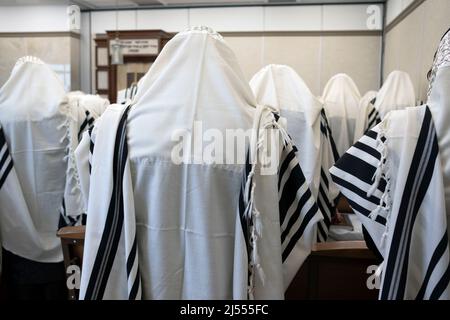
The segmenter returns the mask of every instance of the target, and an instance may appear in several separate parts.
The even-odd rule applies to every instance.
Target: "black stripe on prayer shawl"
[[[113,163],[113,189],[104,229],[89,281],[85,296],[85,300],[95,300],[102,299],[118,248],[119,240],[121,236],[124,219],[123,188],[123,178],[128,152],[128,148],[126,140],[126,134],[127,116],[131,106],[128,106],[120,120],[116,136]]]
[[[305,215],[302,222],[300,226],[291,238],[288,244],[284,250],[283,249],[282,258],[282,262],[284,262],[289,256],[289,255],[294,247],[298,241],[302,236],[306,228],[309,224],[313,217],[318,213],[318,209],[316,204],[314,204],[308,211]]]
[[[329,229],[331,224],[331,220],[335,213],[335,205],[340,197],[340,193],[334,200],[329,197],[330,192],[329,187],[329,183],[328,178],[326,173],[328,168],[321,167],[321,173],[318,194],[317,202],[318,206],[324,217],[324,220],[322,220],[318,223],[318,227],[317,242],[323,242],[327,241]],[[332,151],[333,163],[337,161],[339,157],[336,145],[335,145],[324,109],[322,109],[320,116],[320,126],[321,130],[322,138],[326,143],[330,145]]]
[[[251,170],[250,158],[249,157],[250,152],[248,152],[247,155],[246,162],[244,170],[242,182],[238,205],[239,205],[239,212],[240,220],[247,248],[248,250],[250,245],[249,242],[249,224],[246,211],[246,205],[244,200],[245,194],[244,195],[245,190],[245,187],[247,183],[248,176]],[[252,182],[252,180],[250,180],[250,186]]]
[[[252,275],[251,256],[252,249],[251,244],[250,233],[250,229],[252,225],[252,220],[248,218],[247,207],[244,198],[247,198],[251,195],[245,193],[245,187],[247,183],[248,177],[251,170],[250,157],[250,151],[248,151],[247,154],[240,191],[238,204],[239,216],[240,221],[246,246],[247,260],[247,267],[248,265],[247,274],[247,286],[250,287],[250,280]],[[253,184],[252,183],[252,177],[250,177],[249,185]]]
[[[429,281],[434,270],[436,266],[441,258],[445,253],[448,248],[448,235],[446,231],[445,230],[444,235],[435,250],[432,256],[425,275],[424,280],[418,293],[416,297],[416,300],[423,300],[426,290],[428,287]]]
[[[359,141],[358,141],[352,146],[354,147],[369,154],[375,158],[379,160],[381,159],[381,154],[375,149]]]
[[[3,154],[0,160],[0,189],[1,189],[13,167],[13,161],[8,148],[7,144],[2,127],[0,125],[0,156],[3,152]]]
[[[363,181],[368,184],[373,184],[373,177],[377,168],[373,166],[365,161],[354,155],[349,153],[345,153],[339,161],[334,165],[339,169],[345,172],[353,174]],[[372,149],[375,150],[377,149]]]
[[[90,129],[89,127],[88,133],[90,142],[89,143],[89,154],[88,158],[89,168],[89,174],[91,174],[92,166],[92,158],[94,150],[94,143],[92,135],[93,127],[93,125]]]
[[[378,135],[377,132],[376,132],[372,130],[369,130],[364,134],[371,138],[375,140],[376,140]]]
[[[296,199],[298,190],[303,186],[306,182],[304,175],[300,171],[300,175],[297,170],[293,170],[298,166],[298,160],[296,160],[295,154],[296,153],[292,152],[294,158],[290,161],[297,161],[297,163],[291,170],[283,172],[282,173],[280,169],[280,178],[284,177],[287,174],[288,177],[281,191],[279,185],[279,198],[280,222],[282,225],[289,209],[293,203]],[[291,157],[289,155],[284,162],[282,166],[287,163]],[[309,193],[305,200],[312,196],[308,188],[307,190]]]
[[[281,164],[279,171],[279,181],[286,181],[283,187],[279,185],[279,199],[281,235],[282,246],[286,248],[282,251],[282,262],[286,260],[298,241],[302,236],[310,221],[318,212],[318,207],[314,200],[298,161],[295,156],[295,152],[296,148],[289,143],[283,147],[281,158],[285,160]],[[288,216],[288,211],[292,206],[296,209]],[[293,230],[293,226],[301,219],[300,225]],[[285,219],[288,223],[283,227]]]
[[[323,121],[323,126],[326,130],[326,136],[328,137],[331,147],[333,155],[334,161],[335,162],[340,158],[339,151],[338,153],[337,147],[334,140],[330,126],[324,109],[322,109],[320,114],[321,116],[321,124]]]
[[[91,129],[95,120],[91,115],[89,111],[86,110],[85,113],[86,116],[84,120],[79,129],[78,136],[78,140],[80,141],[83,133],[86,128]]]
[[[438,154],[438,146],[436,134],[430,110],[427,107],[414,153],[400,205],[395,227],[393,233],[392,242],[385,270],[385,279],[381,291],[380,298],[384,300],[388,299],[392,299],[396,300],[404,298],[408,269],[409,252],[414,224],[420,207],[427,191],[432,178],[435,164]]]
[[[449,263],[446,270],[434,289],[430,296],[430,300],[438,300],[441,296],[448,286],[450,281],[450,265]]]
[[[367,119],[367,126],[366,130],[369,130],[381,122],[381,118],[378,111],[376,109],[373,105],[374,104],[370,104],[369,107],[370,111]]]
[[[137,235],[135,235],[135,236],[131,250],[127,260],[127,278],[130,278],[132,269],[133,267],[137,262],[136,256],[137,254]],[[139,277],[138,275],[134,280],[132,288],[129,294],[129,300],[135,300],[138,292],[139,286]],[[137,274],[139,275],[139,267],[137,264]]]
[[[367,196],[367,192],[373,183],[373,176],[378,167],[361,160],[369,156],[381,161],[381,153],[370,145],[365,143],[363,139],[361,139],[351,147],[351,154],[347,151],[334,166],[350,176],[343,178],[342,173],[337,174],[330,172],[333,182],[342,189],[353,211],[357,212],[365,216],[369,216],[372,211],[379,205],[381,200],[375,193],[371,196]],[[366,139],[371,139],[372,145],[376,145],[377,132],[370,130],[365,133]],[[378,194],[383,194],[386,188],[387,180],[382,177],[379,182],[377,188]],[[378,214],[374,220],[382,225],[386,225],[386,219]]]
[[[133,285],[130,291],[129,296],[129,300],[136,300],[138,291],[139,290],[140,282],[139,269],[139,265],[137,268],[137,275],[133,283]]]

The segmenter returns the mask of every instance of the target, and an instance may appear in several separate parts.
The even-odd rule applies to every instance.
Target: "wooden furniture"
[[[74,226],[70,227],[66,227],[62,228],[57,232],[57,236],[61,239],[64,261],[66,272],[70,266],[78,266],[79,270],[81,270],[83,255],[85,232],[85,226]],[[78,299],[78,289],[69,289],[69,299],[74,300]]]
[[[367,247],[364,241],[342,241],[338,242],[317,243],[313,248],[312,252],[296,275],[286,293],[286,299],[295,300],[325,299],[352,300],[360,299],[369,300],[375,300],[378,296],[378,289],[369,290],[366,283],[371,273],[367,273],[367,268],[376,264],[375,257]],[[81,268],[82,262],[85,231],[85,226],[66,227],[59,230],[58,235],[61,239],[65,264],[66,268],[75,264]],[[70,290],[68,299],[78,299],[78,290]]]
[[[338,202],[337,207],[338,212],[343,213],[351,213],[353,212],[346,197],[345,196],[341,196]]]
[[[354,300],[358,299],[369,300],[377,299],[378,293],[376,289],[369,290],[366,284],[369,277],[373,273],[367,273],[367,268],[372,265],[376,265],[375,257],[367,247],[364,241],[343,241],[335,242],[319,243],[315,245],[311,253],[295,277],[286,293],[286,299],[313,299]]]
[[[123,46],[134,46],[135,49],[127,47],[123,55],[124,60],[124,64],[132,63],[143,64],[150,64],[154,62],[164,46],[174,35],[161,30],[122,30],[118,31],[106,31],[106,34],[98,34],[94,40],[96,45],[95,52],[95,75],[96,93],[109,99],[111,103],[115,103],[118,89],[126,89],[124,88],[118,88],[118,65],[111,65],[110,49],[111,43],[117,37],[123,44]],[[141,48],[139,43],[144,43]],[[152,45],[151,49],[148,45]],[[140,79],[133,79],[136,81]]]

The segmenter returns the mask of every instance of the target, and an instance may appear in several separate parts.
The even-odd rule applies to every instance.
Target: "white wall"
[[[409,5],[415,1],[416,0],[387,0],[386,13],[386,26],[390,23],[406,9]]]
[[[0,6],[0,32],[52,32],[69,31],[68,16],[66,12],[68,6],[64,5],[41,6]]]
[[[313,31],[317,32],[326,31],[358,31],[381,30],[382,26],[382,5],[376,5],[379,22],[375,30],[367,23],[374,11],[367,10],[375,5],[369,4],[361,5],[319,5],[297,6],[207,8],[143,10],[111,11],[91,12],[90,26],[91,30],[91,51],[83,50],[82,55],[90,55],[93,64],[95,44],[93,40],[96,34],[101,34],[116,28],[116,13],[118,22],[118,30],[161,29],[168,32],[178,32],[195,25],[206,25],[220,32],[292,32]],[[296,56],[291,61],[285,57],[289,52],[284,53],[278,48],[267,49],[264,44],[264,37],[241,37],[235,38],[225,37],[230,45],[240,59],[245,75],[249,77],[267,62],[288,63],[293,66],[298,64],[300,59],[305,67],[308,63],[305,59],[310,57],[310,51],[314,48],[312,55],[320,61],[319,66],[310,72],[304,70],[297,70],[304,78],[311,78],[310,85],[316,94],[320,94],[324,84],[328,79],[328,74],[321,75],[323,70],[328,68],[322,68],[321,48],[329,42],[328,37],[322,41],[322,35],[313,36],[317,41],[310,36],[303,37],[295,36],[287,42],[288,38],[281,36],[284,49],[292,52],[293,44],[304,43],[305,48],[296,48]],[[362,90],[376,89],[378,84],[381,54],[380,48],[381,37],[372,37],[367,41],[363,41],[364,45],[373,48],[375,56],[380,58],[367,58],[365,62],[360,61],[358,52],[349,52],[356,54],[354,66],[360,69],[362,63],[370,64],[368,74],[372,74],[369,80],[361,79]],[[92,66],[91,71],[91,90],[95,93],[95,72]],[[255,52],[256,56],[248,57],[248,44],[257,45],[250,50]],[[347,67],[335,66],[342,72],[355,73]],[[353,43],[352,37],[345,37],[345,45]],[[336,47],[340,54],[344,54],[344,49]],[[266,41],[276,40],[276,36]],[[81,78],[85,79],[86,75],[82,73]],[[354,43],[360,43],[360,37]],[[87,27],[82,25],[82,29]]]
[[[194,25],[206,25],[220,32],[284,31],[342,31],[369,30],[367,23],[370,13],[366,12],[371,4],[364,5],[322,5],[300,6],[254,7],[208,8],[178,9],[143,10],[118,11],[118,28],[122,30],[149,29],[160,29],[170,32],[177,32]],[[116,26],[116,11],[91,12],[91,30],[93,34],[103,33],[107,30],[114,30]],[[380,14],[382,6],[377,4]],[[382,30],[380,25],[374,30]]]
[[[90,27],[90,13],[86,12],[81,14],[81,18],[80,43],[80,77],[81,91],[86,92],[91,92],[91,66],[90,47],[92,42],[91,38]]]
[[[298,6],[252,7],[166,9],[129,10],[118,11],[118,28],[122,30],[160,29],[170,32],[177,32],[193,25],[207,25],[220,32],[252,32],[353,31],[366,31],[371,30],[367,23],[370,19],[372,13],[367,11],[371,4],[361,5],[316,5]],[[55,6],[20,6],[0,7],[0,32],[32,32],[69,31],[65,5]],[[116,11],[82,12],[81,25],[80,55],[80,75],[81,89],[87,92],[94,91],[94,41],[95,35],[116,28]],[[291,64],[298,64],[298,58],[307,69],[308,62],[302,56],[305,51],[316,57],[320,57],[331,38],[325,38],[319,33],[313,37],[307,35],[292,37],[292,46],[284,33],[266,40],[269,44],[275,40],[296,51],[297,55]],[[252,66],[250,58],[241,62],[249,75],[258,67],[268,61],[282,63],[289,53],[283,53],[277,46],[269,50],[263,46],[265,37],[255,38],[251,36],[247,38],[229,38],[238,56],[245,56],[245,52],[248,43],[259,44],[254,50],[262,54],[258,65]],[[378,44],[382,38],[371,36],[369,42],[360,45],[375,47],[375,54],[381,56],[378,49]],[[346,37],[338,48],[330,47],[330,50],[339,50],[339,55],[344,53],[340,47],[353,43],[352,37]],[[319,80],[314,79],[317,94],[326,80],[319,76]],[[321,61],[310,77],[325,69]],[[379,60],[374,61],[371,56],[370,68],[379,68]],[[372,87],[377,84],[371,79],[366,86]],[[382,6],[376,5],[380,14],[381,20]],[[300,43],[307,48],[293,48]],[[363,61],[358,61],[354,64],[359,68]],[[381,24],[375,30],[381,30]],[[359,37],[354,43],[360,43]],[[359,50],[358,46],[351,47]]]
[[[417,99],[425,101],[428,87],[427,71],[431,68],[433,62],[434,54],[439,44],[440,39],[445,32],[450,28],[450,0],[427,0],[419,6],[401,21],[387,32],[385,39],[384,72],[383,76],[384,80],[392,70],[401,70],[407,72],[411,77],[416,93]]]

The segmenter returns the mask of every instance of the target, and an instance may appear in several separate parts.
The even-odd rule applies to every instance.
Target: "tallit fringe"
[[[66,155],[63,160],[68,162],[66,173],[66,179],[69,179],[66,183],[74,181],[74,185],[71,190],[70,189],[71,194],[77,193],[77,202],[82,202],[81,193],[81,183],[77,166],[76,164],[75,151],[73,148],[73,138],[79,134],[76,132],[72,133],[71,131],[72,129],[71,122],[75,120],[74,116],[71,111],[71,107],[70,100],[68,99],[62,102],[60,110],[65,117],[65,121],[56,128],[59,130],[64,128],[65,132],[64,137],[59,141],[66,144]]]
[[[380,129],[376,139],[377,145],[377,150],[382,155],[377,169],[372,179],[375,180],[367,193],[368,197],[372,196],[377,189],[382,178],[386,181],[386,186],[377,208],[369,214],[369,218],[374,219],[378,216],[383,216],[388,222],[390,218],[392,205],[391,188],[391,172],[389,163],[387,159],[388,153],[386,131],[386,125],[387,121],[385,120],[379,126]],[[389,231],[388,227],[390,223],[386,223],[385,229],[381,239],[381,248],[385,247],[386,242]]]
[[[275,119],[272,114],[272,120],[262,125],[262,129],[258,127],[258,136],[256,146],[256,150],[250,149],[254,153],[251,157],[251,169],[247,177],[244,195],[251,195],[246,199],[243,200],[247,202],[245,213],[247,214],[246,218],[252,221],[251,234],[251,241],[252,250],[250,260],[250,275],[248,293],[249,299],[254,300],[255,270],[263,286],[265,283],[265,273],[260,263],[259,246],[259,239],[261,238],[263,230],[262,218],[260,213],[255,204],[255,195],[256,183],[253,178],[255,174],[256,168],[258,161],[258,156],[259,152],[263,146],[266,138],[265,133],[266,129],[277,129],[282,136],[283,146],[285,146],[293,141],[285,130]],[[267,107],[266,109],[272,110]]]
[[[40,64],[43,65],[44,63],[42,60],[34,56],[25,56],[20,58],[19,58],[16,63],[14,67],[15,68],[19,66],[29,62],[30,63]]]
[[[222,41],[223,41],[223,37],[217,32],[211,28],[206,26],[200,25],[196,26],[192,26],[187,28],[182,32],[185,33],[194,32],[205,33],[210,35],[217,40]]]

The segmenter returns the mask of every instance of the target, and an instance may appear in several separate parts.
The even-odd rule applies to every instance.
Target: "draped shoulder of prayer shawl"
[[[380,295],[380,299],[450,299],[449,281],[450,275],[448,235],[443,183],[438,143],[432,115],[427,106],[390,112],[381,123],[372,130],[368,131],[330,170],[334,181],[349,200],[350,205],[361,220],[384,259],[377,272],[382,272]]]
[[[365,123],[364,124],[364,132],[371,129],[379,123],[381,122],[381,118],[378,111],[375,107],[374,105],[376,100],[376,96],[377,92],[375,91],[370,91],[366,93],[366,94],[360,101],[360,108],[363,110]],[[358,139],[360,138],[359,136]]]
[[[325,104],[326,113],[328,117],[333,135],[340,156],[356,141],[362,136],[365,131],[365,127],[367,116],[366,108],[360,108],[360,101],[361,97],[357,87],[353,80],[346,74],[337,74],[330,79],[326,85],[323,92],[322,98]]]
[[[434,63],[431,72],[430,84],[428,92],[428,98],[427,103],[433,115],[437,133],[442,165],[445,190],[445,198],[447,213],[447,220],[450,220],[450,90],[450,32],[448,31],[442,38],[435,56]],[[450,225],[449,227],[449,235],[450,233]]]
[[[323,108],[323,104],[314,96],[299,75],[290,67],[283,65],[268,65],[255,74],[249,83],[259,104],[272,107],[283,117],[287,119],[287,128],[295,144],[299,149],[297,156],[309,187],[325,219],[318,224],[318,240],[324,242],[327,238],[328,232],[335,209],[335,200],[340,192],[331,181],[328,170],[336,162],[334,142],[329,134],[330,130]]]
[[[258,231],[252,239],[245,238],[238,207],[249,141],[242,134],[252,132],[256,102],[233,54],[220,35],[207,28],[199,27],[178,34],[166,45],[149,71],[144,77],[132,104],[127,106],[115,105],[109,107],[91,132],[93,150],[86,235],[80,296],[85,299],[243,299],[250,297],[258,299],[282,299],[284,292],[283,268],[297,268],[293,254],[298,252],[295,240],[288,242],[295,247],[285,254],[289,265],[283,264],[278,195],[278,175],[256,175],[251,204],[259,211],[247,211],[257,216],[255,227]],[[234,140],[233,134],[237,134],[238,146],[226,142],[228,134]],[[253,244],[253,251],[249,253],[245,240]],[[249,278],[248,270],[256,270]],[[294,224],[290,230],[297,230],[298,225]]]
[[[323,219],[303,173],[296,155],[297,150],[292,140],[285,130],[285,120],[274,113],[274,109],[267,107],[258,107],[254,122],[252,140],[248,159],[246,164],[239,202],[238,210],[243,232],[236,235],[236,250],[248,249],[242,253],[248,257],[248,286],[249,298],[265,298],[260,294],[255,296],[261,281],[255,281],[255,274],[259,276],[256,280],[268,278],[263,274],[268,265],[260,264],[261,258],[268,254],[275,255],[275,252],[270,253],[266,251],[268,247],[267,229],[261,228],[261,219],[270,215],[274,211],[279,212],[279,225],[281,229],[281,240],[284,290],[286,290],[308,255],[316,238],[316,226]],[[278,189],[277,195],[274,199],[274,187]],[[278,202],[278,208],[272,206]],[[246,268],[241,264],[240,269]]]
[[[5,249],[21,257],[38,262],[59,262],[63,260],[60,241],[56,236],[60,208],[65,191],[66,175],[69,165],[65,160],[68,150],[69,133],[67,129],[69,118],[61,107],[61,102],[65,94],[63,86],[57,75],[44,62],[32,57],[23,57],[17,62],[8,80],[0,90],[0,122],[4,136],[2,140],[1,158],[0,222],[2,245]]]
[[[382,120],[386,116],[389,111],[403,109],[407,107],[412,107],[416,106],[416,101],[414,89],[411,79],[408,73],[396,70],[390,73],[384,82],[376,97],[375,106],[379,113]]]

